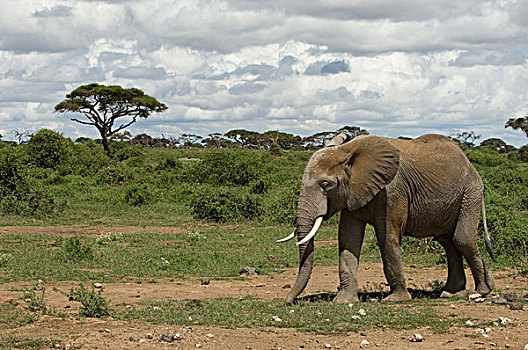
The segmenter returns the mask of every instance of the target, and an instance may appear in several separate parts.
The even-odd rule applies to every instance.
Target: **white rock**
[[[418,334],[414,334],[412,339],[410,340],[413,342],[422,342],[423,340],[423,339],[422,335],[417,333]]]
[[[360,344],[360,346],[361,348],[366,347],[370,345],[369,341],[365,339],[363,339]]]
[[[524,347],[524,350],[528,350],[528,345],[527,343]]]
[[[358,314],[362,316],[366,316],[366,313],[364,309],[360,309],[358,312]]]
[[[487,334],[482,334],[483,337],[488,338],[489,338],[489,335]]]
[[[360,319],[360,316],[358,315],[354,315],[350,317],[353,319]]]
[[[277,316],[274,316],[272,317],[273,321],[278,322],[282,322],[281,318]]]
[[[328,343],[326,344],[325,345],[325,349],[331,349],[332,345]]]
[[[458,308],[453,304],[452,304],[449,306],[453,309],[454,309]]]
[[[214,338],[214,335],[211,333],[210,333],[206,335],[208,338]]]
[[[486,301],[486,299],[481,297],[474,299],[474,302],[477,303],[482,303]]]
[[[349,308],[353,307],[353,304],[351,303],[347,305]]]
[[[99,282],[95,283],[94,284],[94,288],[99,289],[103,287],[102,283],[97,283]]]
[[[473,326],[474,324],[472,321],[468,320],[465,322],[466,327],[467,326]]]
[[[110,329],[106,328],[104,330],[105,333],[109,333],[112,331]]]
[[[506,317],[499,317],[499,320],[501,324],[510,324],[512,323],[511,319],[510,319]]]
[[[139,343],[143,343],[147,340],[143,339],[139,339],[138,343],[139,341]]]
[[[196,348],[201,348],[202,346],[202,345],[198,343],[198,344],[195,345]]]
[[[483,296],[480,293],[477,293],[469,295],[469,300],[474,300],[478,298],[480,298]]]
[[[179,333],[175,333],[173,336],[173,340],[181,340],[182,338],[181,334]]]

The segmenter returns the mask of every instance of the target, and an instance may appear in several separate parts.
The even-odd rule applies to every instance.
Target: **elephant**
[[[296,217],[296,227],[293,233],[277,242],[283,242],[293,239],[297,234],[300,261],[297,279],[285,299],[285,304],[291,304],[305,288],[312,272],[314,257],[314,236],[322,222],[340,211],[338,234],[340,283],[334,302],[347,304],[359,301],[357,291],[357,271],[366,224],[373,225],[382,259],[384,273],[391,291],[384,301],[406,301],[412,299],[407,289],[402,264],[400,246],[403,235],[421,238],[434,237],[446,251],[448,262],[448,277],[440,296],[447,297],[466,292],[466,278],[463,266],[463,257],[467,261],[474,279],[476,292],[486,296],[493,290],[495,283],[480,254],[477,244],[477,231],[481,209],[483,214],[485,244],[489,254],[494,262],[492,246],[487,228],[482,180],[458,145],[448,137],[430,134],[413,139],[398,139],[367,135],[363,135],[350,140],[346,134],[339,134],[312,155],[303,173]]]

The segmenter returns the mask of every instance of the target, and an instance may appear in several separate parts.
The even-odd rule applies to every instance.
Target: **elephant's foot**
[[[487,284],[481,284],[483,285],[479,285],[476,289],[477,292],[483,296],[485,296],[489,294],[492,290]]]
[[[333,300],[333,303],[340,304],[348,304],[359,303],[359,299],[357,295],[357,292],[353,293],[351,292],[347,292],[343,289],[341,289]]]
[[[465,298],[467,294],[467,291],[464,289],[457,292],[450,292],[446,290],[443,290],[440,295],[440,298]]]
[[[400,290],[396,290],[392,293],[383,299],[382,302],[398,302],[409,301],[411,300],[411,296],[407,290],[406,289],[402,289]]]

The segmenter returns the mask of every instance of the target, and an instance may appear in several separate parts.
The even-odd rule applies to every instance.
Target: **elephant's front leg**
[[[384,273],[389,284],[391,294],[384,299],[384,301],[407,301],[412,299],[406,287],[405,278],[402,263],[400,246],[401,238],[400,229],[389,222],[385,222],[383,223],[379,223],[375,227],[377,237],[382,256]]]
[[[334,302],[344,304],[354,303],[359,301],[357,291],[357,275],[360,252],[363,241],[365,229],[365,223],[352,217],[352,213],[344,209],[341,213],[338,238],[339,244],[339,267],[340,283],[339,290]]]

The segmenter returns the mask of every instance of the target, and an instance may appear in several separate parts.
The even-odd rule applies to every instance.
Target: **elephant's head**
[[[361,136],[349,141],[345,134],[340,134],[335,137],[322,149],[314,153],[310,159],[303,174],[296,219],[296,229],[291,235],[279,241],[286,241],[293,238],[297,234],[299,242],[300,264],[297,280],[285,300],[287,304],[292,303],[297,296],[304,290],[309,280],[313,265],[313,238],[322,221],[328,219],[337,212],[346,208],[352,211],[363,207],[377,195],[396,175],[399,165],[399,152],[388,139],[372,136]]]

